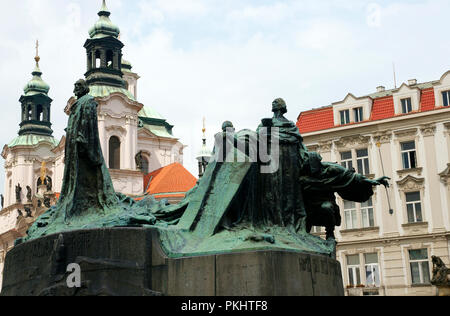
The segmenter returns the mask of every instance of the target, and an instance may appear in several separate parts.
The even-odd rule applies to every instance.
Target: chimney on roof
[[[377,92],[384,92],[385,91],[385,87],[384,86],[380,86],[378,87],[377,88]]]
[[[408,79],[408,85],[410,86],[418,84],[417,83],[417,79],[410,79],[409,81]]]

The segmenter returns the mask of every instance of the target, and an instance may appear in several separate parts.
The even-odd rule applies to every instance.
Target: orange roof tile
[[[322,130],[333,128],[334,126],[333,108],[330,107],[323,108],[314,110],[301,113],[298,119],[297,126],[301,134],[306,133]]]
[[[373,100],[373,105],[372,109],[371,120],[377,120],[389,118],[395,116],[395,113],[393,96],[386,96],[388,97],[384,97]]]
[[[329,107],[321,108],[309,111],[303,112],[299,115],[297,125],[302,134],[324,130],[329,129],[334,127],[333,108],[334,107],[330,106]],[[391,96],[375,97],[373,100],[372,112],[369,121],[376,121],[395,117],[409,115],[407,114],[395,114],[393,95],[389,95]],[[415,111],[409,114],[429,111],[438,109],[435,104],[435,95],[434,88],[425,88],[421,90],[421,98],[419,111]],[[361,123],[352,123],[356,125]]]
[[[173,193],[184,196],[184,193],[192,189],[197,184],[197,179],[179,163],[175,163],[162,168],[144,176],[144,185],[146,190],[145,194],[156,195],[169,195],[173,197]]]
[[[421,100],[420,111],[422,112],[429,111],[435,109],[435,97],[434,88],[428,88],[430,89],[425,89],[421,91]]]

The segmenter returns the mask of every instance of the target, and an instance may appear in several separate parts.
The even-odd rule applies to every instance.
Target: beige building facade
[[[389,296],[436,295],[437,291],[430,283],[432,271],[432,256],[441,257],[446,264],[450,263],[450,151],[450,71],[436,81],[420,84],[414,79],[397,89],[389,90],[379,86],[376,93],[363,97],[356,97],[350,94],[345,99],[330,106],[301,113],[298,120],[299,129],[309,150],[319,152],[324,160],[339,163],[371,178],[386,176],[391,178],[389,190],[378,186],[372,199],[362,204],[337,199],[341,209],[342,225],[337,231],[338,247],[337,256],[342,265],[346,295],[384,295]],[[324,236],[321,228],[314,228],[315,233]]]

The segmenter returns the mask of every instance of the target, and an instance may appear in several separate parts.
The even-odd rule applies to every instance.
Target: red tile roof
[[[197,179],[179,163],[175,163],[162,168],[144,176],[144,187],[146,190],[145,194],[153,195],[158,198],[169,197],[184,197],[184,194],[193,188],[197,184]]]
[[[331,106],[326,107],[300,113],[297,124],[299,130],[302,134],[320,131],[337,127],[334,124],[333,107]],[[380,97],[375,94],[370,96],[373,100],[372,112],[369,121],[374,121],[391,118],[398,116],[410,115],[408,114],[395,114],[393,95]],[[435,95],[433,87],[423,87],[421,90],[421,97],[419,110],[409,114],[429,111],[441,108],[442,107],[437,108],[435,104]],[[368,121],[366,121],[359,123],[353,123],[348,125],[355,125],[363,123]]]
[[[421,91],[421,100],[420,111],[422,112],[429,111],[435,109],[435,98],[434,89],[432,88],[428,89],[425,89]]]
[[[333,107],[329,107],[323,108],[305,112],[301,113],[298,119],[297,126],[299,129],[300,133],[307,133],[315,131],[328,129],[334,127]]]
[[[377,120],[390,118],[395,116],[395,113],[393,96],[387,96],[389,97],[384,97],[376,99],[373,100],[373,103],[371,116],[371,120]]]

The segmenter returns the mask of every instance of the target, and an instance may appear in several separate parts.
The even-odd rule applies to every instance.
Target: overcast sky
[[[341,100],[350,92],[358,96],[374,92],[379,84],[391,89],[394,85],[392,65],[395,61],[398,85],[414,77],[420,82],[436,80],[450,68],[450,40],[447,32],[450,8],[450,0],[371,1],[354,0],[107,0],[112,22],[121,28],[121,40],[125,43],[124,58],[133,63],[133,70],[141,76],[138,87],[138,101],[154,108],[175,126],[174,133],[188,147],[185,152],[185,167],[197,177],[195,155],[201,147],[202,118],[206,116],[208,143],[212,145],[213,134],[219,131],[223,121],[231,120],[237,129],[256,128],[262,118],[271,117],[271,101],[280,96],[287,101],[290,119],[295,121],[301,111],[327,105]],[[73,91],[73,83],[84,75],[86,64],[84,44],[90,27],[97,21],[101,0],[36,0],[14,1],[0,0],[2,9],[0,13],[0,93],[1,107],[0,144],[8,144],[17,134],[20,121],[20,105],[18,101],[34,67],[35,41],[39,38],[42,76],[51,87],[49,94],[52,99],[52,120],[55,137],[59,140],[68,121],[63,110]],[[0,193],[4,186],[3,162],[0,168]]]

